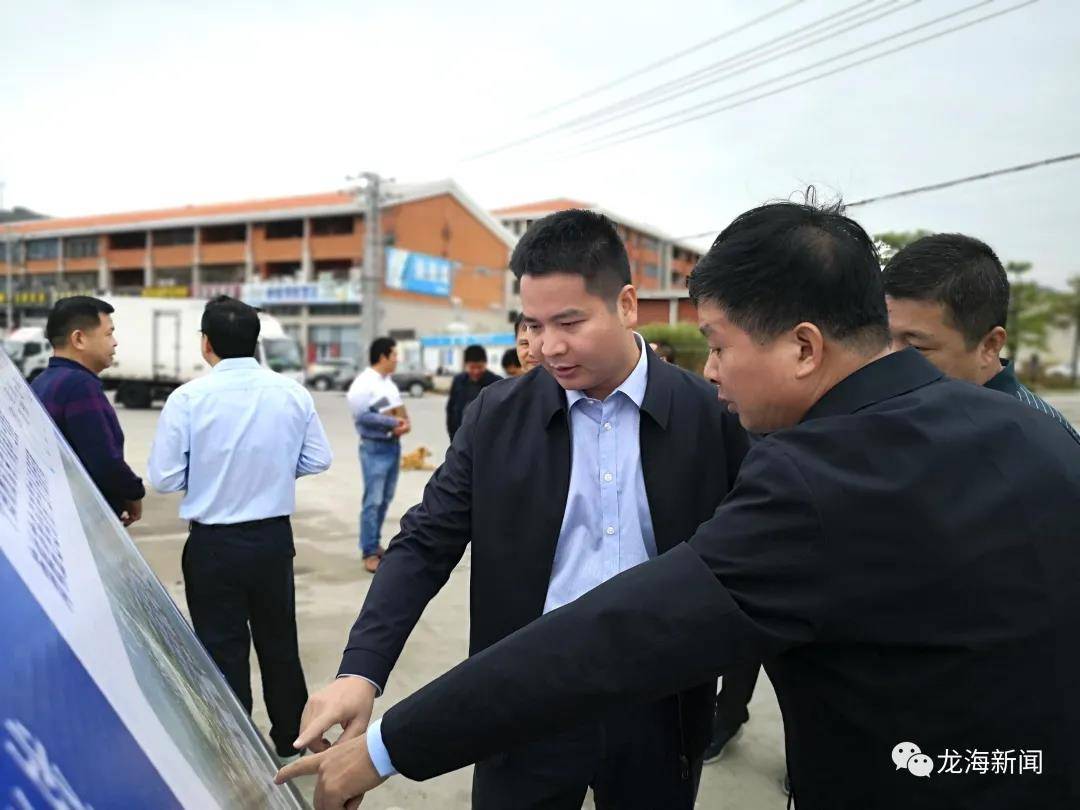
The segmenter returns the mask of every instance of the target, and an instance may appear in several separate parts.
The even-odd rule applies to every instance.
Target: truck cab
[[[293,337],[287,334],[279,322],[271,316],[260,312],[260,333],[256,357],[263,366],[303,384],[305,380],[305,368],[299,342]]]
[[[3,348],[5,352],[20,371],[23,377],[29,381],[33,381],[48,365],[49,360],[52,355],[52,347],[46,338],[42,327],[23,327],[14,331],[8,338],[3,341]]]

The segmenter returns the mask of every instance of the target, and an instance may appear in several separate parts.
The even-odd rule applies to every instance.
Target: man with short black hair
[[[515,321],[514,331],[515,337],[515,351],[523,374],[528,372],[540,365],[539,359],[531,353],[527,326],[524,319],[524,315],[519,313]]]
[[[688,541],[619,575],[503,639],[388,710],[368,731],[284,769],[278,778],[318,772],[316,810],[349,803],[396,770],[415,780],[428,778],[656,696],[747,662],[764,661],[783,713],[790,775],[797,810],[868,808],[879,810],[1007,810],[1080,806],[1080,646],[1080,510],[1080,445],[1017,399],[946,377],[915,350],[892,351],[878,255],[864,230],[837,210],[776,202],[744,213],[724,229],[690,276],[690,294],[710,350],[706,373],[747,430],[765,435],[751,446],[732,491]],[[963,766],[965,749],[1000,764],[994,771]],[[707,442],[696,469],[712,467]]]
[[[401,455],[400,437],[412,429],[400,393],[392,378],[398,363],[397,342],[387,336],[373,340],[369,350],[370,365],[354,379],[347,393],[347,401],[361,442],[359,451],[364,484],[363,503],[360,516],[359,545],[365,570],[372,574],[376,572],[384,552],[379,540],[388,507],[395,494]]]
[[[252,639],[259,660],[265,701],[272,727],[270,732],[278,757],[289,758],[307,693],[298,650],[294,597],[293,562],[295,551],[290,516],[295,509],[295,478],[327,470],[333,458],[310,393],[299,383],[260,366],[255,356],[260,327],[257,309],[221,295],[207,303],[202,319],[202,356],[212,368],[211,373],[180,386],[169,397],[161,413],[149,461],[149,480],[159,492],[184,492],[179,517],[189,522],[190,532],[182,557],[185,592],[194,630],[248,713],[253,709],[249,661]]]
[[[982,241],[960,234],[936,234],[919,239],[896,253],[884,267],[883,276],[893,342],[899,348],[910,346],[917,349],[945,374],[1013,396],[1056,420],[1076,437],[1076,431],[1062,414],[1024,386],[1016,377],[1013,360],[1003,361],[1000,354],[1005,345],[1010,289],[1007,274],[993,250]]]
[[[462,422],[466,407],[489,385],[500,380],[499,376],[488,370],[488,358],[486,350],[481,345],[470,345],[464,351],[464,370],[453,377],[446,406],[447,428],[451,443]]]
[[[128,526],[141,518],[145,485],[124,461],[124,436],[113,407],[105,395],[99,374],[111,365],[117,344],[111,315],[115,309],[105,301],[87,296],[75,296],[58,300],[47,317],[46,336],[55,351],[47,368],[30,385],[86,469],[91,479],[124,525]]]
[[[715,509],[731,486],[746,448],[746,435],[717,399],[716,390],[701,378],[659,360],[636,331],[637,301],[625,248],[610,220],[593,211],[567,210],[536,221],[516,246],[509,265],[519,280],[531,351],[546,367],[485,388],[467,410],[446,459],[427,485],[421,504],[408,511],[386,553],[351,634],[336,681],[311,697],[298,744],[320,748],[324,730],[340,722],[346,741],[364,732],[374,704],[419,617],[471,543],[470,653],[476,655],[543,614],[552,614],[609,578],[678,545]],[[536,743],[507,744],[505,755],[490,757],[476,766],[472,797],[474,810],[579,810],[591,785],[598,808],[688,810],[694,806],[702,752],[709,737],[715,677],[707,673],[630,706],[588,718]],[[651,652],[642,648],[614,666],[634,670]],[[683,597],[677,588],[663,594],[675,603]],[[595,632],[611,626],[601,618]],[[701,464],[706,449],[711,463]]]
[[[517,352],[517,348],[509,348],[504,351],[502,358],[501,364],[507,378],[509,378],[521,376],[524,372],[522,365]]]

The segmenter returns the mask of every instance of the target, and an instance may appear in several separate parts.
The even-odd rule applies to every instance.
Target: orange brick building
[[[306,347],[309,359],[357,355],[361,309],[359,280],[364,251],[363,206],[351,192],[340,192],[95,216],[20,221],[0,228],[0,238],[14,240],[15,302],[23,322],[40,320],[56,296],[78,292],[203,297],[224,293],[241,297],[275,314]],[[512,288],[506,268],[515,237],[451,180],[423,184],[388,184],[381,214],[384,252],[404,261],[415,257],[426,272],[443,273],[446,287],[424,292],[392,282],[390,276],[381,271],[381,329],[403,340],[446,331],[507,332],[507,311]],[[0,252],[0,272],[8,271]]]
[[[492,210],[492,214],[518,239],[533,221],[551,213],[574,208],[587,209],[603,214],[614,223],[627,248],[633,282],[639,291],[677,289],[684,289],[687,276],[702,254],[693,245],[673,238],[654,227],[637,222],[591,203],[564,198],[560,198]]]

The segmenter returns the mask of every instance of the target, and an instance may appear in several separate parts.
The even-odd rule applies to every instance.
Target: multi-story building
[[[362,308],[360,277],[364,253],[364,214],[355,194],[339,192],[93,216],[20,221],[0,226],[0,242],[10,241],[11,268],[0,251],[0,272],[12,273],[17,322],[40,321],[57,296],[81,292],[205,298],[225,292],[272,312],[306,348],[309,359],[357,356]],[[423,184],[386,186],[380,217],[384,267],[380,267],[381,330],[405,341],[433,336],[507,332],[507,308],[512,288],[506,268],[515,237],[451,180]]]
[[[655,290],[682,289],[690,272],[702,254],[699,250],[689,243],[675,239],[652,226],[640,223],[591,203],[560,198],[492,210],[492,214],[518,239],[533,221],[554,212],[575,208],[594,210],[603,214],[614,223],[626,246],[630,262],[633,283],[640,291]]]

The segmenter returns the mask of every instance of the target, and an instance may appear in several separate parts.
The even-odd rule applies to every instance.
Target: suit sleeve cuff
[[[381,732],[381,717],[368,727],[366,734],[366,740],[369,756],[380,777],[385,779],[398,773],[391,760],[390,755],[384,743]]]
[[[393,662],[388,660],[378,653],[364,649],[348,649],[344,652],[337,675],[360,675],[378,686],[380,693],[388,681]]]
[[[372,685],[376,691],[376,697],[382,697],[383,689],[380,685],[370,678],[360,675],[349,673],[339,673],[336,678],[353,677],[363,679]]]

